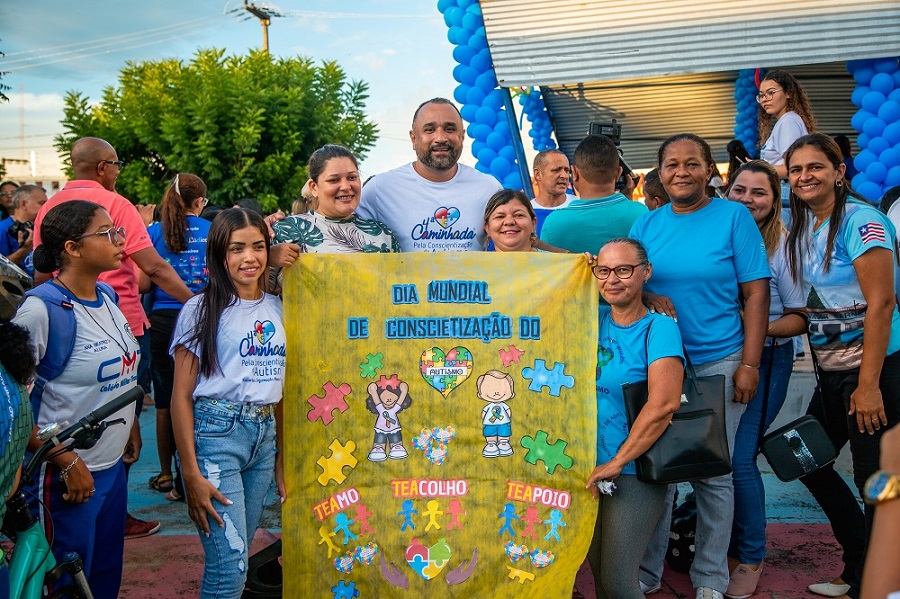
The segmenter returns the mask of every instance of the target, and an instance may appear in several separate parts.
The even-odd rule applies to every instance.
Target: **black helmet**
[[[15,314],[18,307],[24,299],[25,292],[34,286],[33,280],[19,267],[3,256],[0,256],[0,322],[9,321]]]

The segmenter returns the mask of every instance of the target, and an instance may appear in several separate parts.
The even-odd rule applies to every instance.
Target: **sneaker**
[[[639,584],[641,592],[646,595],[655,593],[661,590],[661,581],[657,581],[654,585],[648,585],[639,580]]]
[[[497,445],[498,453],[499,456],[509,456],[513,454],[513,451],[508,439],[501,439]]]
[[[843,581],[839,582],[827,582],[808,585],[808,590],[815,594],[830,597],[839,597],[848,593],[850,589],[850,585],[844,584]]]
[[[696,599],[724,599],[723,593],[708,587],[701,587],[697,589],[696,595]]]
[[[401,459],[405,458],[409,455],[406,450],[402,443],[392,443],[391,446],[389,456],[392,459]]]
[[[762,562],[754,570],[750,565],[744,564],[738,564],[736,568],[731,572],[729,585],[724,595],[730,599],[747,599],[755,592],[760,578],[763,567]]]
[[[482,455],[485,457],[497,457],[499,454],[497,443],[493,442],[487,442],[483,450]]]
[[[162,524],[158,521],[144,521],[127,514],[125,525],[125,538],[126,540],[139,538],[149,536],[159,531]]]
[[[368,461],[379,462],[386,460],[387,456],[385,452],[385,446],[382,444],[375,444],[372,449],[368,455]]]

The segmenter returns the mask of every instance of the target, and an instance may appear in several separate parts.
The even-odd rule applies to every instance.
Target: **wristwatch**
[[[880,504],[891,500],[900,498],[900,475],[893,474],[880,470],[872,474],[868,479],[865,485],[863,495],[866,503],[872,505]]]

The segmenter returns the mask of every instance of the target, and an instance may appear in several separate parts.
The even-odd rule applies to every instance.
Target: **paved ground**
[[[154,412],[152,407],[140,417],[144,437],[144,452],[140,461],[132,470],[129,488],[131,513],[141,518],[162,520],[162,530],[156,535],[126,542],[125,570],[121,596],[126,599],[147,599],[197,596],[202,572],[202,550],[196,533],[190,524],[184,504],[167,502],[162,495],[149,489],[146,482],[156,471]],[[840,570],[840,554],[823,515],[801,483],[780,483],[762,457],[760,464],[767,492],[769,549],[765,569],[756,596],[783,599],[813,597],[805,591],[807,584],[833,578]],[[811,396],[814,382],[809,359],[796,362],[786,405],[773,427],[802,415]],[[687,575],[667,571],[659,599],[693,597],[694,593]],[[276,534],[280,533],[280,515],[275,503],[264,514],[263,528]],[[587,599],[594,598],[593,582],[588,571],[583,567],[575,583]],[[262,530],[257,533],[255,547],[264,547],[276,537]],[[849,458],[845,450],[837,463],[845,472],[849,470]]]

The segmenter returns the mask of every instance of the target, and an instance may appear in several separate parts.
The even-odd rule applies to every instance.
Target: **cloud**
[[[352,60],[357,63],[361,63],[366,66],[368,70],[380,70],[384,69],[386,63],[385,59],[374,52],[371,52],[366,54],[353,56]]]
[[[17,92],[7,92],[10,107],[18,107],[22,105],[23,99],[26,114],[33,112],[46,112],[51,111],[61,113],[64,103],[63,96],[56,93],[46,93],[38,94],[27,92],[24,95]]]

